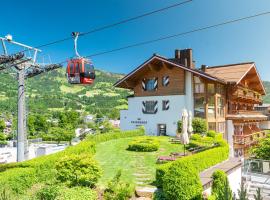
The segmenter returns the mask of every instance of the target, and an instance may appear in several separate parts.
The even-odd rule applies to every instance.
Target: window
[[[79,64],[80,63],[75,63],[76,67],[75,68],[75,73],[80,73]]]
[[[195,96],[194,101],[194,113],[195,117],[205,118],[205,98],[204,96],[200,96],[200,97]]]
[[[75,69],[74,68],[74,63],[72,62],[70,62],[70,74],[74,74]]]
[[[208,125],[208,129],[211,130],[217,131],[216,130],[216,123],[214,122],[209,122]]]
[[[156,84],[156,79],[150,79],[146,80],[146,91],[151,91],[155,90],[157,85],[156,86],[157,82]]]
[[[204,92],[205,85],[200,79],[199,77],[194,76],[194,92],[197,93],[204,93],[205,91]]]
[[[164,76],[162,79],[162,85],[164,86],[168,86],[169,82],[169,76]]]
[[[153,114],[157,112],[157,101],[146,101],[144,102],[143,103],[143,111],[144,113]]]
[[[94,67],[92,63],[86,62],[85,61],[84,66],[85,73],[94,72]]]
[[[224,85],[220,84],[217,84],[217,88],[215,89],[217,89],[217,93],[220,94],[225,94],[225,89]]]
[[[211,84],[209,82],[207,87],[208,91],[209,94],[214,94],[215,92],[215,84]]]
[[[169,100],[163,100],[162,103],[162,110],[169,110]]]
[[[215,118],[215,96],[213,95],[214,96],[210,96],[208,99],[208,117],[211,118]]]
[[[225,133],[225,122],[219,122],[218,125],[218,132],[221,133]]]
[[[217,110],[218,108],[217,113],[218,117],[224,117],[224,99],[221,97],[217,97]]]

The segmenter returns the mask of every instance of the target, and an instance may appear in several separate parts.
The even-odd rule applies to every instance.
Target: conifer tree
[[[259,187],[256,191],[256,195],[255,193],[254,198],[256,200],[263,200],[263,198],[261,194],[261,190]]]
[[[248,200],[247,194],[247,190],[244,185],[243,180],[241,183],[240,191],[238,188],[238,196],[239,196],[238,200]]]

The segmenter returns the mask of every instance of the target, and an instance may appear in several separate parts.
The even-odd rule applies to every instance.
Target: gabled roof
[[[183,69],[192,73],[198,75],[207,79],[225,84],[226,84],[226,82],[216,77],[206,73],[200,70],[189,68],[179,63],[172,59],[168,59],[159,55],[154,54],[152,57],[151,57],[146,61],[128,74],[124,77],[118,81],[114,84],[115,87],[119,87],[131,89],[133,88],[126,85],[125,82],[127,83],[128,81],[132,79],[133,75],[134,76],[141,71],[149,64],[154,61],[159,61],[169,65]]]
[[[232,64],[216,66],[207,67],[205,72],[213,76],[215,76],[227,82],[233,82],[237,83],[240,79],[242,79],[245,74],[254,66],[254,62],[249,62],[245,63]]]
[[[254,62],[244,62],[246,63],[241,63],[224,65],[207,67],[205,71],[206,73],[221,79],[227,82],[228,83],[233,83],[238,84],[248,76],[246,75],[251,75],[253,76],[251,77],[256,79],[257,86],[255,87],[263,94],[267,93],[266,92],[263,83],[257,70]]]

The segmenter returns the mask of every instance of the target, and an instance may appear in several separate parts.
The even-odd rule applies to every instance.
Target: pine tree
[[[261,190],[259,187],[256,191],[256,195],[255,193],[254,198],[256,200],[263,200],[263,198],[261,194]]]
[[[247,189],[245,187],[243,182],[241,182],[241,186],[240,191],[238,188],[238,196],[239,196],[238,200],[248,200],[247,193]]]

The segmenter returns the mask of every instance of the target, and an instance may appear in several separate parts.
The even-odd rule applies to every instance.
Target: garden
[[[228,158],[228,144],[222,139],[222,135],[212,131],[207,131],[203,123],[193,120],[200,125],[194,125],[196,131],[203,130],[205,134],[193,134],[190,138],[190,143],[185,146],[186,152],[184,154],[184,146],[176,140],[166,136],[159,137],[151,136],[145,136],[143,127],[132,131],[123,131],[115,130],[105,133],[87,136],[86,139],[77,145],[68,147],[65,151],[54,154],[19,163],[5,164],[0,166],[0,200],[19,199],[63,200],[102,199],[109,200],[128,199],[134,195],[135,186],[147,186],[158,187],[159,189],[155,196],[156,199],[188,199],[201,198],[202,188],[199,177],[200,172]],[[170,159],[162,160],[165,157]]]

